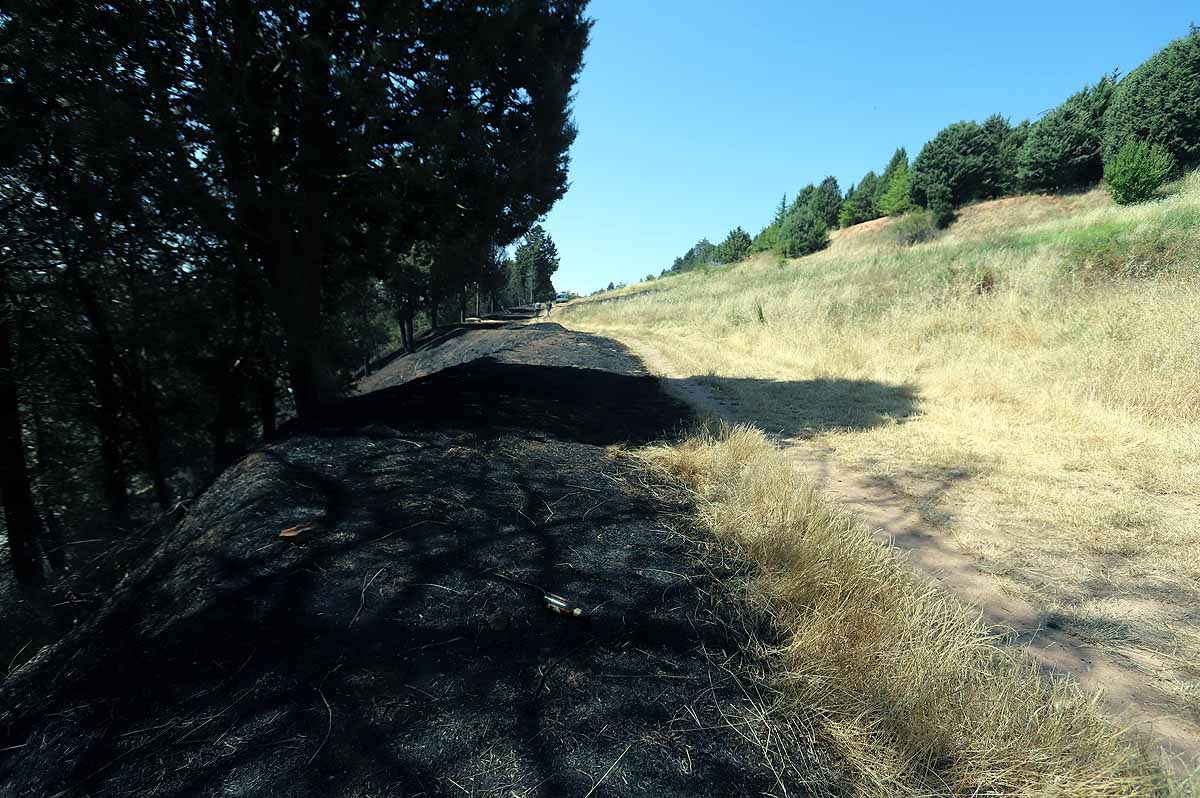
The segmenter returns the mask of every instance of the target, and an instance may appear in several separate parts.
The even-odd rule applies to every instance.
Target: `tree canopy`
[[[273,432],[279,401],[304,418],[318,414],[395,334],[410,344],[417,314],[434,326],[456,301],[459,316],[498,282],[495,250],[522,237],[567,189],[568,148],[576,135],[569,109],[590,29],[585,0],[409,4],[327,0],[318,4],[246,2],[59,4],[13,0],[0,15],[0,317],[9,345],[0,373],[22,376],[0,387],[0,433],[17,442],[34,426],[45,444],[21,472],[25,446],[5,446],[4,476],[33,487],[5,489],[8,535],[25,580],[37,580],[28,542],[40,524],[24,505],[104,507],[113,525],[128,526],[133,509],[128,484],[144,475],[163,510],[186,487],[177,468],[208,448],[218,469],[258,431]],[[62,453],[96,450],[95,460]]]
[[[1103,150],[1106,161],[1114,158],[1120,149],[1131,139],[1162,145],[1179,166],[1188,167],[1200,164],[1200,29],[1193,25],[1188,35],[1172,42],[1127,75],[1115,88],[1104,116]]]

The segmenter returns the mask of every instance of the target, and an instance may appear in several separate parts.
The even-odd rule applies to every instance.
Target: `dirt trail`
[[[1200,764],[1200,735],[1193,724],[1168,713],[1163,694],[1152,685],[1152,674],[1169,669],[1173,664],[1154,652],[1099,648],[1061,629],[1053,628],[1044,610],[1004,590],[1001,580],[981,570],[975,558],[961,551],[947,533],[928,527],[916,505],[916,497],[939,490],[939,484],[917,485],[912,492],[902,492],[836,462],[829,453],[804,440],[777,436],[773,439],[789,462],[815,483],[822,493],[862,519],[878,539],[896,544],[916,570],[932,578],[958,598],[979,610],[984,620],[1011,645],[1022,648],[1049,672],[1072,675],[1087,694],[1100,694],[1100,702],[1118,721],[1144,735],[1161,750],[1172,769],[1188,773]],[[756,420],[741,413],[734,402],[717,397],[698,378],[679,375],[659,352],[644,341],[622,340],[662,380],[667,391],[703,414],[710,414],[729,423],[751,423]]]

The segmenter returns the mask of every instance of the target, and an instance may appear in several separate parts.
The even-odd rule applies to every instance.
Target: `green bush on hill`
[[[1125,205],[1143,202],[1153,197],[1156,190],[1162,185],[1175,169],[1175,162],[1168,150],[1159,144],[1130,138],[1105,166],[1104,177],[1115,202]]]
[[[941,131],[923,147],[909,170],[910,197],[914,204],[929,208],[931,188],[940,184],[948,189],[952,205],[956,207],[967,202],[1001,196],[1016,192],[1016,156],[1028,133],[1028,123],[1013,127],[999,114],[989,117],[982,125],[971,120],[954,123]]]
[[[1018,156],[1016,168],[1018,181],[1024,189],[1037,191],[1055,191],[1092,185],[1100,181],[1103,173],[1102,144],[1102,126],[1104,117],[1117,83],[1115,76],[1104,76],[1096,85],[1087,87],[1073,95],[1034,124]]]
[[[926,209],[918,208],[906,213],[890,227],[889,231],[896,242],[903,246],[908,246],[929,241],[936,237],[939,228],[934,213]]]
[[[1172,42],[1126,76],[1115,89],[1104,118],[1103,148],[1106,161],[1112,160],[1130,139],[1140,139],[1163,146],[1182,167],[1189,167],[1200,163],[1200,28],[1193,27],[1189,35]]]
[[[811,207],[801,207],[790,212],[784,220],[779,233],[779,250],[782,255],[792,258],[810,254],[825,248],[830,244],[828,229],[824,221],[818,217]]]
[[[702,238],[682,256],[675,258],[669,272],[676,273],[690,271],[700,266],[715,262],[717,257],[717,246],[713,244],[706,238]]]
[[[725,239],[716,247],[716,260],[721,263],[735,263],[740,261],[750,254],[752,242],[751,237],[742,227],[738,226],[731,230]]]

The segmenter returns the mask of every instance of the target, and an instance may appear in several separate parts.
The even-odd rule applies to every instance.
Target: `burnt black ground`
[[[143,568],[131,575],[97,617],[40,654],[0,685],[0,795],[560,796],[593,795],[782,795],[777,778],[733,727],[746,705],[742,685],[725,669],[756,668],[721,617],[716,577],[698,564],[693,545],[670,531],[687,507],[652,495],[604,447],[670,436],[687,418],[623,348],[610,341],[546,324],[456,332],[457,345],[414,361],[396,360],[371,382],[376,389],[333,408],[327,421],[250,455],[218,480]],[[563,618],[544,610],[543,589],[569,596],[587,612],[583,619]],[[315,525],[294,538],[280,538],[279,531],[309,521]],[[487,356],[437,372],[437,368],[485,352]],[[812,772],[790,775],[821,785]]]

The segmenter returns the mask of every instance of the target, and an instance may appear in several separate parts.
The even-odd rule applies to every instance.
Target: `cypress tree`
[[[1102,77],[1095,85],[1086,87],[1049,112],[1033,125],[1017,157],[1017,179],[1023,190],[1054,191],[1096,184],[1103,174],[1103,119],[1117,84],[1115,75]]]
[[[1115,89],[1104,117],[1103,152],[1105,161],[1111,160],[1127,141],[1132,139],[1162,145],[1180,166],[1186,168],[1200,163],[1200,28],[1193,26],[1188,35],[1172,42],[1122,79]]]

